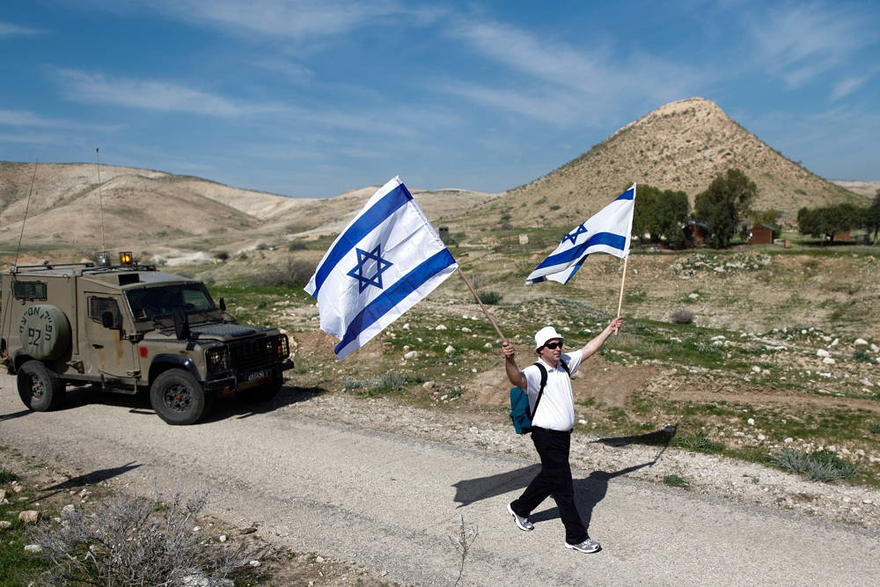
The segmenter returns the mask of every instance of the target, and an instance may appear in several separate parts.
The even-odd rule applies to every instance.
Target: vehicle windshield
[[[203,284],[199,283],[190,283],[130,290],[126,293],[134,318],[138,321],[172,319],[174,309],[179,308],[185,310],[187,314],[205,313],[217,311],[213,301]]]

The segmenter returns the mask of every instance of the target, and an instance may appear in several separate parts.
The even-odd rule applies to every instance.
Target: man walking
[[[532,439],[541,461],[542,469],[518,499],[508,504],[507,508],[519,529],[530,532],[534,527],[527,517],[549,495],[556,501],[565,530],[565,546],[578,552],[589,553],[598,551],[601,547],[599,543],[590,539],[585,526],[576,506],[569,457],[571,431],[575,422],[574,404],[570,376],[578,370],[582,362],[597,352],[613,332],[622,326],[624,320],[615,317],[606,328],[583,347],[568,353],[563,352],[564,338],[551,326],[544,327],[534,335],[538,361],[522,370],[516,365],[514,347],[506,340],[502,346],[507,376],[511,383],[527,391],[532,414]]]

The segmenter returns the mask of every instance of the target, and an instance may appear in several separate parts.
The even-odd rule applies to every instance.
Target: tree
[[[664,239],[671,245],[680,246],[684,241],[683,226],[687,219],[689,212],[689,204],[687,196],[684,192],[669,190],[662,191],[655,187],[646,184],[638,186],[633,223],[633,232],[639,236],[648,234],[651,242],[657,243]]]
[[[871,237],[872,242],[877,242],[878,233],[880,233],[880,190],[878,190],[870,207],[869,207],[865,216],[865,227]]]
[[[837,205],[813,209],[801,208],[798,213],[799,233],[817,237],[821,237],[833,242],[834,234],[847,231],[865,226],[871,208],[861,208],[849,203],[844,203]]]
[[[707,190],[697,195],[695,203],[695,216],[708,225],[708,236],[713,248],[726,248],[735,232],[737,222],[744,218],[757,195],[757,185],[738,169],[729,169],[726,174],[716,177],[709,186]]]

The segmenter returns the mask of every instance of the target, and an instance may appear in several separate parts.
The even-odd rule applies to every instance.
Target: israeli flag
[[[335,351],[339,359],[360,348],[443,282],[457,269],[458,265],[399,177],[395,177],[378,190],[354,219],[336,239],[323,258],[305,289],[318,303],[321,329],[339,339]]]
[[[580,268],[589,255],[593,253],[606,253],[624,259],[629,253],[636,188],[634,183],[629,189],[620,195],[612,202],[566,235],[554,251],[536,267],[526,280],[527,284],[550,280],[566,284]]]

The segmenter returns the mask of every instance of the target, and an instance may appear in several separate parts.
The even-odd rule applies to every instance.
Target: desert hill
[[[835,184],[854,193],[864,196],[870,200],[872,200],[879,191],[880,193],[880,181],[839,180],[829,180]]]
[[[349,191],[332,198],[311,199],[290,197],[237,188],[190,176],[180,176],[159,171],[102,165],[99,178],[95,164],[38,164],[34,175],[34,164],[0,162],[0,246],[8,251],[16,246],[27,206],[27,220],[24,232],[24,249],[98,249],[105,240],[107,248],[122,247],[136,249],[147,247],[189,250],[208,250],[217,247],[233,251],[279,240],[339,231],[377,188],[369,187]],[[496,196],[462,190],[412,191],[429,218],[450,214],[459,214]],[[32,177],[35,182],[29,204]]]
[[[793,219],[801,206],[811,207],[848,201],[864,203],[862,198],[812,173],[778,153],[729,117],[714,102],[700,98],[690,98],[667,104],[623,127],[582,155],[543,177],[509,191],[508,207],[516,211],[511,222],[524,225],[562,223],[596,211],[634,182],[687,192],[692,204],[696,195],[707,188],[712,179],[730,168],[741,168],[757,185],[760,193],[753,207],[758,210],[775,209],[782,210],[786,219]],[[528,204],[538,201],[547,203],[539,207]],[[553,205],[561,206],[555,211],[548,208]]]

